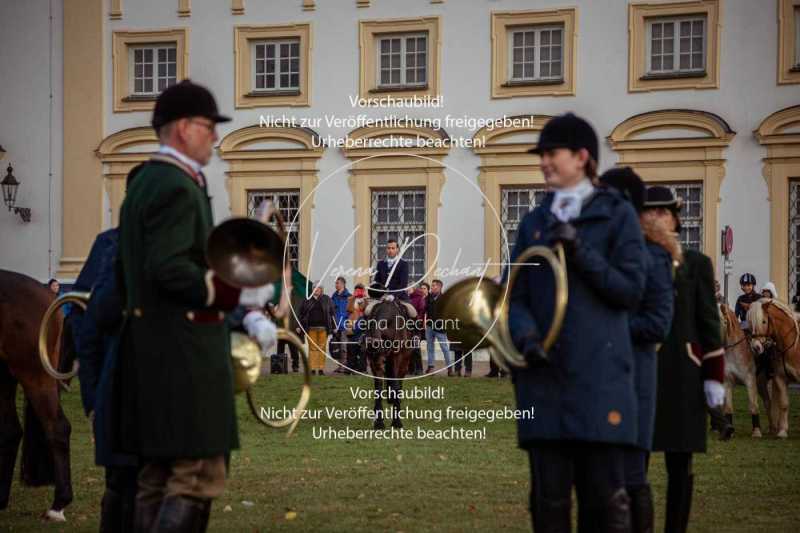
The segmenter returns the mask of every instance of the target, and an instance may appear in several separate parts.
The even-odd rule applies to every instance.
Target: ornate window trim
[[[242,25],[234,27],[235,85],[235,105],[236,109],[278,106],[288,106],[307,107],[311,105],[311,68],[312,32],[310,23],[296,23],[283,25],[259,26]],[[275,94],[253,92],[251,71],[254,63],[251,42],[259,40],[287,39],[295,38],[300,40],[300,82],[299,91],[279,92]]]
[[[761,145],[766,147],[767,153],[763,161],[762,173],[767,184],[770,203],[770,275],[775,284],[780,298],[787,302],[789,282],[789,230],[788,226],[789,210],[788,206],[790,179],[800,177],[800,119],[800,105],[781,110],[767,117],[754,132],[754,136]]]
[[[370,265],[371,235],[371,190],[379,188],[399,188],[424,187],[426,191],[426,234],[438,235],[438,210],[441,203],[441,192],[446,178],[442,161],[449,151],[449,147],[396,148],[358,147],[369,144],[369,140],[389,137],[414,139],[421,137],[432,144],[449,138],[446,131],[406,125],[390,128],[361,128],[351,131],[348,135],[343,153],[351,162],[348,184],[351,190],[356,218],[356,228],[354,250],[354,266],[364,272],[375,265]],[[427,238],[425,253],[426,260],[425,271],[432,274],[437,266],[437,246],[434,239]],[[357,276],[357,282],[369,283],[368,275]]]
[[[360,96],[364,98],[383,98],[388,96],[399,99],[430,96],[435,97],[440,94],[441,48],[440,16],[407,19],[364,20],[359,22],[359,42],[360,54],[359,87]],[[427,33],[427,70],[426,74],[427,84],[418,88],[394,90],[390,89],[377,90],[377,79],[378,57],[376,41],[379,35],[392,33]]]
[[[147,146],[158,145],[159,141],[152,127],[145,126],[126,129],[110,135],[103,140],[95,151],[95,155],[100,159],[103,167],[103,177],[104,187],[108,196],[108,208],[110,212],[112,226],[117,226],[119,222],[119,211],[125,195],[125,181],[128,174],[135,166],[150,159],[153,151],[137,149]]]
[[[720,0],[695,0],[686,2],[658,3],[633,3],[629,5],[628,92],[685,89],[719,89],[719,83],[721,36],[721,17]],[[652,79],[646,79],[647,60],[646,56],[647,44],[647,19],[659,17],[677,17],[703,14],[706,18],[705,75],[681,75]]]
[[[232,216],[247,216],[247,190],[276,190],[299,189],[301,206],[299,218],[299,269],[307,273],[311,247],[312,214],[315,190],[318,182],[318,160],[322,157],[324,149],[319,146],[319,134],[307,128],[279,127],[262,127],[255,125],[235,130],[224,137],[218,147],[219,156],[229,164],[226,185],[229,194],[230,208]],[[291,143],[296,147],[265,148],[252,146],[267,142]]]
[[[491,93],[492,98],[506,98],[524,96],[574,96],[576,92],[577,44],[577,8],[540,11],[514,11],[492,12],[491,17],[492,62],[491,67],[492,84]],[[509,83],[509,46],[508,33],[510,29],[519,26],[540,26],[543,25],[563,25],[563,35],[562,68],[563,78],[560,83],[540,82],[520,83]]]
[[[800,83],[800,58],[797,53],[800,48],[798,33],[800,29],[796,26],[800,23],[796,14],[796,10],[800,9],[800,0],[778,0],[778,29],[779,33],[778,42],[778,84],[795,84]]]
[[[661,110],[633,116],[616,126],[608,138],[611,147],[620,156],[616,166],[630,166],[647,182],[671,183],[686,182],[703,182],[703,253],[709,256],[716,265],[720,241],[718,209],[721,184],[725,174],[725,150],[736,134],[721,117],[708,112],[692,110]],[[655,138],[639,138],[643,135],[676,130],[683,130],[703,134],[698,136]]]
[[[474,153],[480,156],[478,183],[485,198],[483,202],[484,236],[484,259],[491,263],[487,271],[487,276],[498,276],[501,272],[500,263],[503,257],[501,236],[503,229],[498,218],[501,207],[501,189],[506,186],[521,185],[545,185],[544,177],[541,171],[539,155],[527,153],[532,146],[531,141],[513,142],[513,137],[532,133],[538,135],[551,116],[527,115],[513,118],[530,119],[531,127],[483,128],[477,131],[473,137]]]
[[[188,77],[189,68],[188,51],[189,28],[174,28],[173,29],[146,31],[113,31],[112,38],[113,86],[113,112],[149,111],[153,109],[156,98],[140,99],[129,99],[130,93],[130,46],[146,44],[173,43],[176,47],[176,83]]]

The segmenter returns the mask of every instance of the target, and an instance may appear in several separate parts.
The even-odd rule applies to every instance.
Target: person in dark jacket
[[[539,154],[545,180],[551,189],[540,204],[521,220],[511,264],[530,246],[563,244],[567,256],[568,300],[563,326],[549,354],[545,354],[541,344],[552,319],[555,290],[552,271],[533,262],[520,272],[510,294],[509,326],[514,344],[529,362],[527,368],[514,370],[513,377],[518,408],[525,413],[535,409],[535,418],[521,417],[518,421],[518,444],[529,452],[531,467],[531,509],[534,531],[571,531],[571,487],[577,488],[580,531],[628,532],[630,527],[629,501],[625,488],[624,463],[625,448],[635,444],[638,436],[636,400],[633,377],[633,352],[629,330],[629,313],[636,309],[644,291],[646,251],[637,216],[631,204],[615,189],[595,187],[599,140],[591,126],[584,120],[569,113],[550,120],[543,129],[533,152]]]
[[[78,313],[72,314],[80,318],[75,331],[74,339],[79,361],[79,375],[82,403],[93,428],[96,465],[105,467],[105,489],[101,503],[100,532],[123,532],[132,531],[137,486],[138,460],[137,456],[121,453],[115,453],[112,449],[112,412],[110,408],[112,380],[117,361],[118,338],[116,331],[122,319],[122,305],[117,288],[114,266],[118,240],[117,229],[110,229],[98,235],[75,284],[79,291],[91,291],[92,295],[83,314]]]
[[[740,278],[740,286],[742,290],[742,294],[737,299],[735,306],[735,315],[748,331],[750,326],[746,324],[748,311],[751,303],[759,300],[761,296],[755,289],[756,283],[756,279],[754,275],[749,273],[745,273]]]
[[[390,294],[402,300],[408,300],[407,290],[409,285],[409,270],[408,263],[399,256],[399,245],[395,239],[388,239],[386,246],[387,257],[377,262],[376,271],[373,282],[379,286],[376,292],[376,287],[370,286],[370,297],[379,297],[383,294]]]
[[[640,223],[645,237],[647,253],[646,285],[643,298],[638,307],[630,316],[630,331],[634,349],[634,378],[638,407],[638,435],[636,445],[625,451],[625,470],[626,486],[631,502],[632,533],[653,532],[653,504],[651,488],[647,481],[647,463],[654,429],[656,389],[656,358],[657,346],[663,342],[669,332],[672,320],[674,300],[673,291],[673,265],[679,264],[682,258],[680,245],[675,234],[647,215],[642,215],[646,191],[645,185],[632,169],[625,167],[608,170],[600,179],[601,183],[616,188],[629,198],[640,217]]]
[[[423,324],[425,323],[426,307],[426,298],[429,293],[430,287],[427,282],[422,282],[418,287],[409,289],[409,298],[416,311],[418,320]],[[425,335],[424,328],[414,328],[411,332],[414,338],[414,345],[412,352],[410,373],[415,376],[422,375],[423,370],[422,363],[422,355],[420,343]]]
[[[715,410],[724,403],[724,351],[721,339],[720,316],[715,298],[713,265],[710,258],[696,251],[683,249],[683,261],[675,272],[675,298],[673,319],[670,332],[657,354],[657,399],[653,451],[664,451],[668,478],[665,520],[665,532],[680,533],[687,531],[694,480],[692,472],[692,454],[706,452],[707,407]],[[674,233],[680,232],[679,212],[681,204],[668,187],[654,186],[647,189],[644,216]]]
[[[323,375],[327,350],[328,335],[335,330],[334,320],[335,310],[331,298],[324,294],[322,286],[317,285],[310,297],[303,301],[299,314],[299,322],[306,336],[309,348],[309,364],[312,374]]]
[[[331,347],[331,355],[340,362],[334,373],[344,373],[347,359],[348,343],[346,330],[348,315],[347,307],[351,293],[347,290],[345,278],[340,276],[335,280],[335,290],[331,296],[331,300],[335,310],[334,319],[335,325],[332,336]]]
[[[425,300],[426,317],[425,318],[425,331],[427,358],[428,363],[425,373],[427,374],[434,371],[435,351],[435,343],[438,342],[443,355],[448,377],[453,376],[453,371],[450,365],[450,355],[448,338],[442,321],[437,310],[437,303],[442,294],[443,286],[443,282],[437,278],[431,281],[431,289]]]

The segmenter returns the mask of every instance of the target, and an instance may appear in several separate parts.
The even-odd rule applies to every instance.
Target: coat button
[[[621,423],[622,419],[620,412],[616,410],[613,410],[608,413],[608,423],[614,426],[618,426]]]
[[[188,311],[186,314],[187,319],[190,321],[194,321],[195,317],[195,313],[192,311]]]
[[[218,313],[218,317],[220,321],[223,321],[225,317],[223,311],[219,311]]]
[[[138,318],[141,318],[142,316],[142,310],[139,308],[134,308],[133,311],[133,315]]]

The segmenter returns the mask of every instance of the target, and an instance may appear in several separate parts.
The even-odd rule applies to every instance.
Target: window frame
[[[425,185],[399,188],[393,187],[373,187],[369,188],[370,200],[370,218],[372,222],[370,226],[370,264],[375,265],[381,258],[381,243],[377,242],[377,233],[384,232],[394,232],[398,234],[398,244],[403,252],[407,250],[400,236],[406,233],[420,233],[420,237],[416,237],[410,241],[421,243],[422,257],[422,271],[420,277],[415,277],[414,265],[418,262],[415,258],[406,260],[409,265],[409,283],[423,280],[426,273],[426,266],[428,262],[427,251],[427,226],[428,192]],[[415,205],[411,207],[414,212],[421,211],[424,218],[422,222],[408,222],[404,220],[393,223],[375,223],[376,214],[375,197],[380,194],[391,194],[395,194],[401,199],[398,203],[398,210],[403,218],[404,205],[403,194],[408,193],[422,196],[424,204],[420,207]],[[421,231],[410,229],[411,226],[422,226]]]
[[[289,24],[264,26],[244,25],[234,26],[235,109],[279,106],[309,107],[311,103],[312,48],[313,49],[311,23],[295,23]],[[299,40],[298,73],[298,89],[256,89],[256,45],[260,43],[287,41]]]
[[[376,43],[375,50],[377,55],[376,60],[376,74],[375,87],[380,91],[403,90],[425,89],[428,84],[429,74],[430,54],[429,37],[427,32],[398,33],[383,34],[375,34]],[[381,79],[382,69],[381,56],[383,55],[381,49],[381,40],[400,39],[400,71],[401,79],[399,84],[382,84]],[[412,38],[416,39],[424,36],[426,42],[425,59],[425,81],[412,83],[406,81],[408,67],[406,62],[407,58],[407,41]],[[415,64],[415,70],[419,70]],[[392,69],[390,65],[390,75]]]
[[[300,80],[303,69],[301,48],[302,44],[300,38],[294,38],[274,39],[267,39],[261,40],[255,39],[248,41],[250,47],[251,59],[253,63],[251,67],[251,93],[256,94],[260,94],[273,95],[277,93],[284,94],[299,94],[301,87],[301,82]],[[276,47],[275,64],[275,72],[276,88],[260,88],[256,87],[258,78],[257,63],[259,60],[257,56],[257,47],[262,45],[267,46],[272,45]],[[298,61],[298,81],[297,86],[280,87],[280,79],[282,73],[280,69],[280,63],[283,58],[279,56],[281,44],[298,45],[298,54],[296,57]],[[290,84],[292,72],[290,63],[290,68],[288,74],[290,77]],[[289,62],[295,57],[290,53]],[[265,64],[265,77],[267,74]]]
[[[521,26],[507,26],[507,38],[509,49],[508,58],[508,71],[510,73],[507,83],[512,84],[519,83],[521,84],[533,82],[546,83],[561,83],[564,79],[564,29],[563,25],[553,24],[542,24],[544,25]],[[534,76],[530,78],[515,78],[513,74],[514,70],[514,59],[513,55],[514,47],[514,33],[526,33],[529,31],[534,31],[534,57],[533,62]],[[552,76],[544,77],[540,76],[541,68],[541,32],[558,30],[561,34],[561,41],[559,44],[561,51],[559,62],[561,66],[559,75],[556,77]],[[552,65],[553,62],[552,57],[547,61]],[[523,68],[526,63],[523,57]],[[548,45],[552,50],[552,43]]]
[[[245,192],[248,218],[253,218],[255,210],[260,206],[251,205],[253,195],[261,195],[265,197],[262,201],[268,199],[276,206],[282,217],[285,225],[286,239],[285,247],[289,248],[288,253],[284,250],[293,268],[299,269],[302,256],[301,230],[302,215],[302,190],[299,183],[297,187],[287,188],[277,188],[249,187],[245,188]],[[296,198],[296,206],[284,208],[280,205],[280,196]],[[267,223],[274,230],[278,230],[277,223],[271,221]],[[298,213],[294,217],[288,216],[286,212],[293,209]],[[294,249],[294,258],[291,254]]]
[[[660,17],[645,20],[646,30],[645,55],[647,64],[644,78],[653,79],[661,77],[687,77],[704,76],[706,71],[708,28],[708,22],[705,16],[690,16],[676,17]],[[680,24],[684,22],[693,23],[697,21],[703,21],[702,47],[701,54],[702,66],[698,68],[680,69],[680,57],[682,53],[680,49]],[[652,64],[652,27],[654,23],[669,23],[673,25],[673,66],[678,66],[670,70],[653,71]],[[689,49],[690,63],[695,52]],[[690,42],[694,38],[692,33],[689,38]]]
[[[381,98],[390,97],[401,100],[416,97],[422,98],[427,97],[433,98],[438,96],[440,88],[441,52],[442,47],[440,26],[441,22],[438,16],[416,18],[367,20],[359,20],[359,96],[366,98]],[[380,58],[379,39],[393,35],[412,35],[415,34],[427,34],[426,47],[426,83],[400,86],[386,86],[380,84]],[[405,54],[401,55],[402,66],[406,64]],[[403,69],[401,80],[406,78],[406,73]]]
[[[491,95],[492,99],[534,96],[572,96],[576,95],[577,39],[578,8],[573,8],[539,11],[500,11],[491,13],[491,34],[492,80]],[[557,28],[561,30],[561,78],[550,78],[523,80],[513,78],[513,33],[524,28]],[[537,61],[536,69],[541,68]],[[539,55],[538,46],[535,54]]]
[[[134,82],[134,49],[139,48],[147,48],[154,49],[172,44],[175,48],[175,84],[189,76],[188,46],[189,36],[189,28],[173,28],[164,30],[120,31],[112,32],[113,112],[122,112],[148,111],[152,110],[159,93],[157,89],[157,53],[154,54],[153,70],[154,92],[146,94],[136,94]]]
[[[172,84],[169,84],[170,73],[167,71],[167,84],[165,88],[173,84],[177,83],[177,45],[174,43],[145,43],[145,44],[128,45],[129,59],[129,68],[128,79],[129,83],[128,98],[157,98],[158,94],[164,89],[158,89],[158,82],[161,77],[157,72],[160,62],[157,57],[160,50],[175,51],[175,61],[170,61],[168,56],[166,63],[168,69],[170,63],[175,63],[175,79]],[[137,92],[135,89],[137,78],[135,74],[136,62],[135,58],[137,50],[148,51],[152,51],[153,55],[153,60],[151,63],[153,67],[153,75],[149,78],[153,83],[153,91],[147,92]],[[141,78],[145,80],[148,78]]]
[[[664,3],[630,3],[628,9],[629,40],[628,45],[628,92],[642,92],[662,90],[719,89],[720,79],[720,64],[721,34],[722,30],[720,0],[692,0],[687,1]],[[677,69],[672,72],[652,72],[650,54],[652,43],[651,22],[661,19],[697,19],[704,18],[703,60],[704,70],[680,71],[680,37],[679,26],[675,35],[674,56]]]

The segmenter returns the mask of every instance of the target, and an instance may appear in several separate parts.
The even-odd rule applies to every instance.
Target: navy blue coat
[[[75,342],[80,363],[79,374],[82,401],[87,414],[94,410],[95,462],[102,466],[134,466],[138,463],[135,456],[112,452],[113,409],[111,405],[114,370],[116,366],[119,339],[116,331],[122,318],[122,305],[117,287],[114,261],[117,249],[117,229],[98,234],[84,269],[89,268],[95,279],[84,278],[93,292],[86,310]]]
[[[375,275],[374,282],[379,283],[385,287],[388,294],[393,294],[398,298],[404,300],[410,300],[406,290],[409,285],[409,272],[408,263],[401,258],[397,260],[397,264],[391,279],[387,285],[386,280],[388,279],[391,269],[385,259],[380,260],[377,265],[377,271]]]
[[[615,190],[599,189],[584,203],[580,216],[572,221],[581,242],[568,261],[569,296],[565,318],[559,337],[549,353],[551,362],[548,366],[513,371],[518,409],[535,409],[535,418],[518,421],[518,439],[521,447],[528,447],[542,441],[565,440],[635,444],[638,432],[636,400],[633,376],[633,352],[629,327],[629,311],[637,308],[645,286],[645,248],[638,218],[631,205]],[[552,274],[547,266],[540,268],[527,267],[518,277],[511,296],[509,325],[513,342],[522,351],[527,343],[540,341],[549,327],[552,316],[555,288]],[[551,191],[538,207],[524,217],[519,226],[517,242],[511,257],[512,263],[528,247],[534,245],[550,245],[550,234],[559,221],[549,212],[554,197]]]
[[[672,321],[674,298],[674,294],[671,256],[662,246],[648,241],[646,245],[647,249],[647,275],[644,295],[636,312],[632,314],[630,321],[631,335],[634,347],[634,375],[639,414],[638,419],[638,436],[636,446],[646,450],[651,450],[655,421],[657,369],[656,345],[662,343],[669,333]]]

